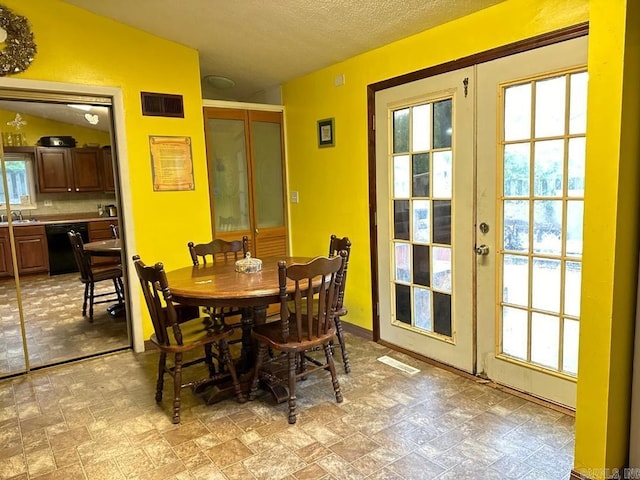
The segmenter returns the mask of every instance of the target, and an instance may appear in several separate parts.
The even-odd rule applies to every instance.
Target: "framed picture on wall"
[[[335,145],[334,118],[327,118],[329,119],[318,120],[317,124],[318,138],[318,147],[331,147]]]

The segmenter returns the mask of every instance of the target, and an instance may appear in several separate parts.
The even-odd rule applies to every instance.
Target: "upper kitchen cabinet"
[[[104,192],[115,192],[114,169],[113,164],[112,151],[110,146],[108,147],[102,147],[103,181]]]
[[[101,150],[97,148],[36,147],[36,159],[38,175],[38,188],[41,193],[76,192],[90,192],[103,191],[102,174],[104,163]]]
[[[282,113],[278,112],[229,109],[206,107],[204,111],[206,134],[213,237],[230,240],[242,238],[243,234],[249,236],[252,254],[258,257],[287,255],[286,205]]]

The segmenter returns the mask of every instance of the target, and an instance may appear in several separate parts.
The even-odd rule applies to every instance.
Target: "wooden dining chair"
[[[286,262],[282,261],[278,263],[280,307],[281,320],[254,326],[251,335],[259,344],[249,397],[250,401],[255,398],[260,377],[265,376],[269,381],[287,385],[289,390],[288,399],[289,405],[288,422],[293,425],[296,421],[296,381],[314,372],[329,370],[337,403],[343,401],[334,363],[331,344],[335,334],[334,318],[338,301],[339,289],[343,276],[346,252],[342,251],[339,256],[329,257],[318,257],[305,264],[293,264],[287,267]],[[275,363],[281,360],[281,355],[268,355],[268,349],[282,353],[287,358],[286,379],[278,375],[281,371],[264,372],[263,367],[268,363]],[[306,356],[320,346],[324,349],[325,361]],[[290,295],[286,292],[289,279],[295,283],[295,292]],[[289,301],[293,300],[293,309]]]
[[[160,350],[155,401],[161,402],[163,396],[164,378],[165,372],[173,377],[173,411],[172,420],[174,424],[180,423],[181,389],[190,386],[194,386],[196,382],[182,383],[182,369],[200,363],[205,362],[209,369],[209,379],[215,381],[231,377],[237,400],[241,403],[245,401],[230,354],[227,340],[233,333],[232,328],[213,329],[210,323],[199,318],[180,322],[164,268],[162,262],[151,266],[146,266],[136,254],[133,259],[153,325],[155,333],[150,337],[151,343]],[[183,354],[200,348],[204,349],[204,356],[185,362],[183,360]],[[226,373],[214,373],[213,358],[226,366]],[[167,357],[170,353],[174,355],[173,366],[167,366]]]
[[[83,318],[87,316],[87,305],[89,308],[89,312],[88,316],[89,322],[93,322],[94,310],[94,305],[99,304],[116,302],[119,304],[124,304],[124,287],[122,279],[122,269],[120,265],[115,266],[101,267],[92,265],[91,256],[85,251],[83,241],[80,232],[70,230],[67,234],[71,244],[76,264],[80,274],[80,280],[85,286],[84,291],[82,313]],[[110,279],[113,283],[115,289],[97,294],[95,292],[95,285],[100,282],[109,281]]]
[[[329,257],[333,257],[338,255],[342,251],[346,252],[345,262],[342,282],[341,282],[338,294],[338,298],[334,320],[336,327],[336,334],[341,350],[343,362],[343,367],[346,374],[351,371],[349,358],[345,343],[344,334],[341,318],[347,314],[347,310],[343,303],[347,277],[347,272],[351,248],[351,243],[348,237],[339,238],[333,233],[330,238],[329,251]]]
[[[194,267],[201,263],[206,264],[209,262],[216,264],[222,262],[234,262],[241,258],[244,258],[249,251],[249,241],[247,236],[243,236],[241,240],[226,241],[221,239],[215,239],[211,242],[200,244],[194,244],[194,242],[188,242],[188,247]],[[215,325],[227,325],[233,328],[237,328],[241,326],[241,320],[242,310],[232,307],[223,307],[211,308],[207,307],[205,310]],[[230,344],[241,343],[240,337],[229,341]],[[229,318],[238,317],[235,322],[229,324]]]

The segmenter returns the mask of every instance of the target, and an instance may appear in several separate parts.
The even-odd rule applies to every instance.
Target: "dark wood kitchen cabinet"
[[[115,188],[114,173],[112,153],[111,147],[103,147],[102,150],[103,172],[103,184],[105,192],[115,192]]]
[[[47,242],[45,231],[45,227],[41,225],[35,226],[22,226],[14,227],[14,233],[16,245],[17,262],[19,274],[25,274],[47,272],[49,266]]]
[[[11,253],[11,247],[9,237],[8,227],[0,227],[0,278],[7,277],[13,275],[13,267]]]
[[[36,160],[38,175],[38,188],[41,193],[84,192],[104,191],[102,179],[104,164],[102,152],[99,148],[38,147],[36,147]]]

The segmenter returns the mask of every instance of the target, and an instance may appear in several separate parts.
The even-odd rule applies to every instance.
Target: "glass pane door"
[[[249,192],[247,155],[245,139],[245,123],[244,118],[237,119],[229,118],[210,118],[207,123],[209,161],[212,175],[210,179],[213,197],[214,226],[215,232],[240,232],[250,230]]]
[[[473,327],[472,305],[468,300],[472,294],[473,157],[472,153],[473,99],[468,80],[473,74],[472,68],[441,75],[376,93],[377,198],[380,287],[380,335],[383,340],[468,371],[473,371],[472,331]]]
[[[478,371],[493,380],[567,406],[574,406],[577,370],[581,280],[587,86],[586,59],[587,38],[581,38],[478,65],[478,172],[477,223],[491,226],[488,232],[476,231],[477,242],[489,244],[491,254],[477,261]]]

